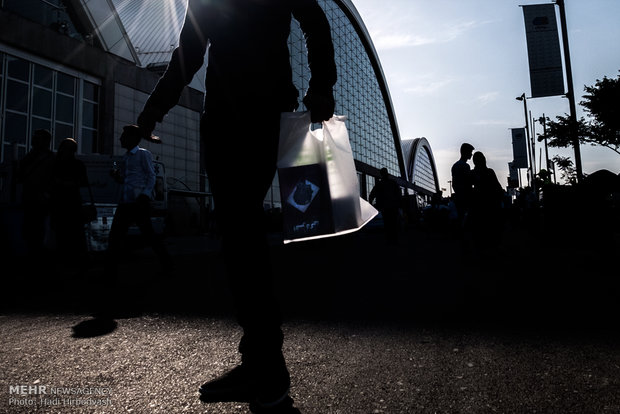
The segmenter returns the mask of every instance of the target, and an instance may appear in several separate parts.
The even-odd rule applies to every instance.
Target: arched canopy
[[[437,171],[434,159],[430,145],[426,138],[422,137],[411,140],[403,141],[403,149],[405,153],[405,158],[407,174],[407,179],[413,184],[416,191],[427,195],[432,195],[440,192],[439,180],[437,175]]]
[[[406,174],[405,167],[405,163],[402,151],[400,134],[393,105],[387,83],[378,55],[373,43],[370,35],[359,13],[351,0],[333,0],[348,17],[350,22],[354,27],[365,49],[372,66],[381,91],[389,119],[395,146],[397,153],[401,176],[405,178]]]

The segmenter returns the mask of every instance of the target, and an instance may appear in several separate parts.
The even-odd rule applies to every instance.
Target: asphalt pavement
[[[283,245],[277,234],[271,234],[271,253],[277,290],[284,315],[284,350],[292,377],[291,396],[302,413],[620,413],[620,336],[617,321],[620,293],[616,267],[618,243],[604,251],[587,243],[550,245],[533,229],[510,228],[490,251],[463,254],[459,240],[445,229],[419,227],[403,229],[397,246],[387,245],[379,225],[352,234],[330,239]],[[137,246],[122,262],[121,289],[111,299],[102,275],[102,257],[94,257],[90,271],[77,275],[56,270],[32,275],[25,266],[3,273],[3,302],[0,314],[0,413],[248,413],[246,403],[202,404],[198,399],[198,386],[237,364],[240,332],[233,319],[218,239],[208,235],[166,237],[167,245],[176,262],[172,276],[163,276],[151,250]],[[103,321],[92,317],[99,303],[108,300],[119,304],[116,319]],[[239,260],[252,260],[251,252],[240,252]]]

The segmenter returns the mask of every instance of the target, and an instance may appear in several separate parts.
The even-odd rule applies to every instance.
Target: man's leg
[[[165,274],[171,271],[172,264],[170,256],[161,237],[155,234],[151,219],[151,209],[148,200],[140,200],[134,204],[134,215],[136,224],[138,227],[147,244],[152,248],[159,260]]]
[[[274,294],[269,249],[267,242],[263,201],[275,173],[280,113],[272,113],[254,120],[230,118],[227,113],[212,117],[205,129],[208,173],[217,212],[217,222],[223,237],[223,247],[229,283],[234,300],[237,319],[244,331],[239,347],[242,358],[242,367],[235,370],[236,380],[229,381],[225,378],[207,383],[200,388],[203,401],[216,401],[222,395],[234,399],[234,392],[227,392],[236,384],[245,383],[238,399],[262,403],[269,405],[287,397],[290,378],[282,353],[282,335],[279,304]],[[231,125],[236,129],[231,135]]]
[[[45,208],[34,204],[27,204],[24,208],[24,215],[22,227],[23,238],[26,244],[27,252],[30,259],[30,263],[35,269],[39,269],[45,267],[43,264],[46,259],[45,254],[45,249],[44,244],[47,230],[48,231],[46,220],[48,220],[48,213]]]
[[[123,242],[127,234],[129,228],[133,220],[130,204],[119,204],[116,209],[110,230],[108,240],[108,246],[106,254],[106,259],[104,268],[106,279],[107,277],[109,283],[115,284],[117,280],[118,266],[119,265]]]

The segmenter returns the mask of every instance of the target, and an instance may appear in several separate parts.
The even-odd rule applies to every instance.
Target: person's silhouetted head
[[[461,159],[462,158],[467,159],[471,159],[474,148],[471,144],[467,143],[463,143],[460,148]]]
[[[77,152],[78,146],[77,142],[72,138],[64,138],[59,145],[58,150],[60,152],[72,153],[74,154]]]
[[[389,173],[387,168],[384,167],[380,169],[380,174],[383,179],[388,179],[389,177]]]
[[[72,138],[64,138],[59,145],[57,153],[57,157],[61,159],[68,159],[74,157],[78,149],[78,145],[76,141]]]
[[[486,159],[482,152],[479,151],[473,154],[473,161],[475,168],[486,168]]]
[[[123,127],[123,132],[120,137],[121,147],[130,150],[137,146],[142,138],[140,128],[136,125],[130,125]]]
[[[48,130],[42,129],[38,129],[33,132],[32,138],[32,148],[38,150],[49,150],[50,145],[52,138],[51,134]]]

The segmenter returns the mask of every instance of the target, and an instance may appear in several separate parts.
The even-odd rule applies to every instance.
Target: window
[[[27,61],[7,55],[6,60],[6,75],[3,80],[3,89],[6,93],[4,104],[3,118],[4,124],[2,129],[4,138],[2,147],[3,153],[7,151],[12,154],[14,149],[17,149],[17,155],[21,156],[26,153],[21,147],[26,144],[29,98],[29,65]]]
[[[13,157],[13,153],[19,158],[23,157],[30,147],[30,138],[35,129],[49,129],[53,136],[53,149],[55,150],[62,139],[72,137],[78,141],[80,153],[94,153],[98,147],[99,105],[100,86],[96,82],[84,79],[78,74],[70,74],[12,55],[0,53],[0,91],[2,95],[0,110],[2,116],[1,135],[1,148],[0,160],[4,161]]]
[[[97,152],[97,140],[98,136],[97,131],[98,127],[99,99],[99,86],[93,83],[84,80],[83,87],[82,114],[81,136],[82,146],[82,152],[87,153]]]

